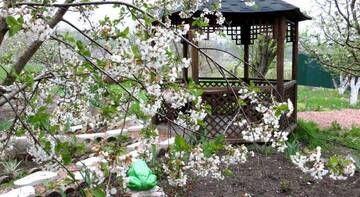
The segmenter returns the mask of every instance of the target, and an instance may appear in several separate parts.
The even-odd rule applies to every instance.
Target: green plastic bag
[[[157,178],[156,177],[151,170],[147,165],[145,161],[141,160],[135,160],[131,165],[129,169],[127,174],[129,178],[128,184],[128,188],[132,190],[140,191],[149,190],[156,186],[157,182]]]

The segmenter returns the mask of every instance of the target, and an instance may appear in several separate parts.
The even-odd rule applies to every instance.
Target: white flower
[[[117,193],[117,189],[115,188],[111,188],[110,193],[110,194],[115,195]]]
[[[245,5],[249,7],[251,7],[255,5],[256,4],[255,1],[251,0],[245,0]]]
[[[159,97],[161,94],[161,89],[160,85],[156,84],[152,84],[154,85],[147,86],[147,92],[151,95],[155,95],[153,96]]]
[[[292,102],[289,98],[287,101],[288,105],[288,108],[289,112],[285,115],[288,117],[289,117],[293,114],[294,110],[294,107]]]

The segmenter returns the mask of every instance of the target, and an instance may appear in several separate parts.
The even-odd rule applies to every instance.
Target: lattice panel
[[[234,40],[237,45],[241,45],[242,44],[241,41],[241,27],[239,26],[235,26],[233,27],[227,27],[226,30],[226,34],[230,36],[232,40]]]
[[[289,42],[293,42],[296,34],[295,25],[292,23],[288,23],[287,27],[286,36],[286,41]]]
[[[205,33],[206,33],[207,36],[205,40],[209,40],[210,38],[210,34],[213,33],[223,31],[223,27],[219,26],[209,26],[205,27],[202,27],[201,30]]]
[[[273,31],[273,25],[263,24],[265,25],[254,25],[250,26],[249,25],[247,29],[245,25],[243,30],[242,32],[242,27],[238,26],[234,26],[224,27],[214,26],[202,27],[201,30],[205,33],[207,34],[207,41],[210,37],[210,33],[213,33],[219,31],[225,31],[225,27],[226,29],[226,34],[233,40],[234,40],[237,45],[245,44],[247,42],[250,44],[254,44],[254,42],[258,37],[259,34],[262,34],[268,37],[274,38]],[[287,35],[287,39],[292,39],[294,30],[293,29],[293,25],[289,24]]]
[[[258,35],[262,34],[268,37],[274,38],[273,37],[273,26],[271,25],[255,25],[250,27],[250,43],[253,44],[254,42],[258,37]]]
[[[252,122],[256,122],[262,118],[262,115],[255,110],[256,104],[244,106],[240,109],[235,96],[231,91],[226,92],[222,91],[218,92],[205,92],[203,96],[203,102],[211,106],[211,111],[204,120],[205,124],[203,130],[210,137],[215,137],[219,134],[223,134],[232,142],[237,142],[241,141],[241,131],[246,128],[242,128],[233,124],[234,122],[245,118],[244,113],[247,119]],[[212,81],[211,80],[203,81],[199,80],[202,87],[227,87],[228,85],[225,80],[216,79]],[[289,98],[295,103],[296,86],[294,85],[285,89],[284,102]],[[169,119],[174,119],[177,115],[179,113],[172,109],[163,109],[162,113],[167,114]],[[260,99],[265,105],[273,99],[269,96],[269,92],[264,92],[260,94]],[[289,119],[282,117],[280,125],[283,130],[285,128],[296,119],[291,118]],[[254,80],[254,83],[258,86],[262,86],[269,85],[268,82],[261,80]],[[230,80],[232,88],[241,86],[241,81]],[[190,131],[181,130],[181,128],[174,126],[175,133],[180,133],[184,135]],[[192,106],[185,106],[183,110]],[[275,81],[269,81],[274,85]]]
[[[232,123],[231,125],[232,120],[236,114],[238,109],[238,104],[237,106],[236,98],[231,94],[204,94],[203,99],[204,103],[210,105],[212,113],[208,115],[205,119],[206,130],[209,136],[210,137],[214,137],[218,134],[224,132],[226,128],[228,128],[225,134],[228,136],[232,136],[234,137],[240,134],[237,128]]]
[[[220,134],[224,134],[228,139],[233,140],[237,140],[241,139],[241,131],[245,128],[241,128],[233,124],[235,122],[244,119],[246,115],[246,117],[249,121],[253,122],[257,122],[262,118],[261,114],[257,113],[255,109],[255,104],[251,105],[250,104],[245,106],[240,107],[237,102],[235,95],[231,94],[210,94],[203,94],[203,101],[207,104],[211,106],[212,113],[208,115],[205,119],[205,130],[209,137],[214,137]],[[262,99],[267,99],[270,97],[264,95]]]

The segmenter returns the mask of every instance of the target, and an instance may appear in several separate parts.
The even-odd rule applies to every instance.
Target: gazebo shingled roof
[[[296,80],[297,76],[298,50],[298,43],[299,37],[298,22],[311,19],[311,18],[301,12],[299,8],[281,0],[252,0],[256,3],[256,7],[248,7],[243,0],[222,0],[221,5],[221,11],[226,20],[223,26],[217,25],[215,19],[210,17],[209,27],[190,27],[195,30],[200,30],[208,34],[218,31],[224,31],[236,44],[244,46],[244,75],[241,81],[248,83],[252,81],[266,92],[273,93],[281,101],[291,100],[294,105],[294,113],[290,121],[283,121],[283,128],[293,129],[296,122],[297,85]],[[212,114],[207,116],[205,120],[207,130],[210,136],[216,136],[219,132],[227,135],[228,139],[236,141],[240,139],[241,132],[236,126],[227,124],[232,124],[234,115],[239,107],[233,91],[241,87],[241,82],[236,78],[227,78],[226,80],[221,78],[199,77],[199,51],[183,41],[183,56],[192,58],[191,75],[192,80],[204,88],[203,100],[212,106],[213,109]],[[255,79],[249,78],[249,67],[251,66],[249,62],[249,45],[253,44],[259,34],[264,34],[273,38],[276,42],[276,74],[277,78],[273,80]],[[292,42],[292,69],[291,80],[284,80],[284,54],[285,42]],[[170,17],[171,21],[173,25],[178,25],[184,22],[191,24],[192,18],[184,20],[180,18],[179,11],[174,11]],[[210,2],[200,7],[193,17],[199,16],[201,10],[219,0],[210,0]],[[187,83],[189,78],[187,67],[183,71],[183,82]],[[197,45],[197,42],[193,40],[193,34],[190,30],[186,37]],[[227,131],[223,131],[226,126]],[[275,87],[276,91],[271,87]],[[269,81],[272,86],[269,86]]]
[[[310,17],[300,11],[300,8],[281,0],[253,0],[257,6],[253,7],[250,7],[245,4],[245,1],[239,0],[222,0],[220,10],[226,19],[225,26],[233,26],[242,24],[245,22],[249,22],[249,17],[256,18],[265,18],[272,17],[276,15],[280,15],[284,16],[289,20],[293,22],[298,22],[311,19]],[[171,20],[176,23],[182,21],[178,15],[179,11],[174,11],[171,17]],[[217,0],[210,0],[209,2],[199,7],[198,10],[202,10],[206,8],[210,9],[212,3],[219,1]],[[198,12],[193,15],[198,17],[199,13]]]

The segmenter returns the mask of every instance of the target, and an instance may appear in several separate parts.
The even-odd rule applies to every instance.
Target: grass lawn
[[[346,108],[353,108],[360,109],[360,102],[355,106],[351,106],[349,103],[349,98],[350,96],[348,91],[341,97],[335,89],[319,88],[303,86],[299,86],[298,93],[298,111],[327,111],[338,110]]]

